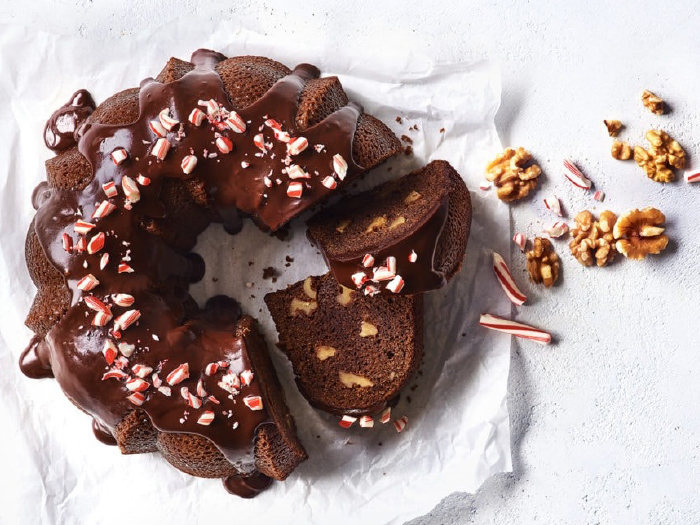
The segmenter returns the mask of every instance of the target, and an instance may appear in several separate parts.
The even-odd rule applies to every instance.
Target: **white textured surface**
[[[513,207],[513,227],[533,234],[540,229],[537,221],[547,218],[540,199],[552,190],[558,194],[570,216],[593,203],[561,178],[560,161],[566,155],[576,160],[607,195],[605,206],[617,211],[643,205],[658,205],[667,215],[672,244],[665,255],[643,263],[622,262],[603,270],[581,268],[558,243],[564,266],[562,284],[550,293],[523,285],[533,300],[518,312],[517,318],[551,328],[560,342],[545,349],[526,343],[514,345],[509,403],[513,428],[514,474],[491,480],[474,496],[460,494],[449,497],[431,513],[414,523],[696,523],[700,514],[698,484],[700,421],[696,408],[700,402],[698,344],[700,236],[696,232],[700,186],[689,187],[682,182],[664,186],[648,181],[635,166],[611,160],[602,118],[619,118],[629,126],[624,135],[636,143],[652,125],[668,129],[693,154],[700,152],[698,65],[700,6],[695,2],[522,2],[509,4],[493,2],[348,2],[338,6],[319,0],[304,2],[304,9],[289,3],[192,1],[113,2],[5,0],[0,6],[0,18],[56,32],[115,36],[191,14],[230,18],[255,31],[302,35],[323,54],[339,49],[419,49],[438,58],[487,56],[502,61],[504,102],[497,120],[503,144],[528,146],[538,158],[547,177],[536,201]],[[644,87],[655,91],[671,102],[673,113],[658,118],[643,110],[637,98]],[[524,258],[513,251],[513,273],[523,284]]]

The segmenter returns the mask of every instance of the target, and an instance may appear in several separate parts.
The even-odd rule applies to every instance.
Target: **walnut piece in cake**
[[[500,154],[486,167],[486,179],[496,185],[498,198],[507,202],[518,200],[527,196],[537,186],[537,179],[541,173],[540,167],[536,163],[531,163],[532,155],[521,147],[516,150],[508,148]]]
[[[594,262],[599,267],[605,266],[614,260],[616,253],[613,229],[618,217],[612,212],[607,210],[601,213],[599,220],[595,220],[593,214],[587,210],[579,213],[575,218],[576,226],[571,229],[571,239],[569,246],[572,254],[583,266],[592,266]]]
[[[611,151],[612,157],[618,160],[629,160],[632,155],[632,151],[631,147],[626,143],[618,140],[614,140],[612,146]]]
[[[616,137],[619,133],[622,128],[622,123],[618,120],[603,120],[606,127],[610,137]]]
[[[669,239],[664,233],[665,216],[660,210],[648,207],[642,210],[636,209],[621,216],[615,224],[613,232],[616,243],[616,250],[629,259],[641,260],[650,254],[658,254],[667,247]]]
[[[659,115],[664,114],[664,101],[659,97],[655,94],[647,90],[644,90],[641,96],[642,104],[647,108],[653,113]]]
[[[677,141],[668,135],[665,131],[659,130],[651,130],[646,133],[645,137],[652,144],[648,150],[636,145],[634,151],[634,158],[637,164],[644,170],[648,177],[657,182],[668,182],[673,181],[675,177],[673,169],[683,169],[686,164],[686,153]]]
[[[533,247],[530,251],[526,252],[527,262],[527,269],[531,279],[535,283],[542,283],[548,288],[552,286],[558,279],[560,265],[558,256],[554,251],[553,245],[548,239],[537,237],[533,241]]]

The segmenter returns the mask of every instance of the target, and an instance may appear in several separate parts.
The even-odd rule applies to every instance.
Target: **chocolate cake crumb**
[[[403,122],[401,117],[399,116],[396,117],[396,122],[400,124],[404,123]]]
[[[218,282],[219,279],[216,277],[212,277],[212,281],[214,282]]]
[[[409,137],[407,135],[403,134],[401,137],[401,140],[409,144],[412,144],[413,142],[413,140]]]
[[[444,133],[445,132],[445,128],[444,127],[440,129],[440,133]]]
[[[412,145],[411,147],[410,145],[404,148],[404,153],[407,157],[408,156],[412,155],[413,151]]]
[[[254,264],[254,262],[253,261],[249,261],[248,264],[249,266],[253,266]]]

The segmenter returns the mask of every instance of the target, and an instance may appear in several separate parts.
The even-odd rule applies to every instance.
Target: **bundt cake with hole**
[[[292,363],[299,390],[313,406],[337,415],[361,415],[377,413],[394,400],[419,367],[423,353],[423,296],[387,295],[369,297],[353,289],[340,286],[331,273],[322,276],[309,277],[282,290],[266,294],[265,300],[279,334],[279,346]]]
[[[417,294],[441,287],[459,270],[464,256],[470,229],[472,212],[469,192],[461,177],[447,161],[436,160],[419,170],[343,200],[338,204],[320,212],[308,222],[308,237],[320,248],[329,267],[338,282],[345,287],[360,290],[367,295],[386,294]]]
[[[227,489],[249,498],[264,488],[271,478],[283,481],[306,456],[264,344],[253,319],[242,315],[236,301],[217,297],[201,310],[187,292],[189,284],[203,277],[203,260],[188,252],[210,222],[221,222],[230,233],[236,233],[247,216],[264,230],[275,231],[355,178],[400,151],[400,143],[386,126],[349,101],[336,77],[320,78],[318,69],[305,63],[292,70],[268,58],[245,56],[228,58],[209,50],[197,50],[189,62],[172,58],[157,78],[112,96],[93,110],[91,100],[79,91],[46,125],[45,143],[60,154],[46,162],[46,179],[32,195],[37,212],[26,237],[26,265],[38,291],[25,322],[37,335],[21,357],[20,368],[30,377],[54,377],[70,400],[94,419],[93,429],[100,440],[118,445],[123,453],[160,452],[176,468],[196,476],[225,478]]]

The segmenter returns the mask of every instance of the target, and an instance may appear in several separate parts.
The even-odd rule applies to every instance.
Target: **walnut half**
[[[648,207],[642,210],[635,209],[621,216],[616,223],[613,230],[617,250],[627,258],[639,260],[643,259],[649,254],[657,254],[664,250],[668,244],[669,239],[664,233],[665,216],[660,210]]]
[[[634,159],[639,166],[644,170],[648,177],[657,182],[669,182],[673,181],[675,177],[673,169],[683,169],[686,164],[686,153],[677,141],[668,135],[665,131],[659,130],[651,130],[646,133],[645,137],[652,144],[648,150],[636,145],[634,151]]]
[[[663,100],[655,94],[647,90],[644,90],[641,96],[642,104],[647,108],[653,113],[659,115],[664,114],[664,104]]]
[[[518,200],[527,196],[537,185],[537,179],[542,171],[537,164],[531,163],[532,155],[521,147],[516,150],[509,147],[488,165],[486,171],[486,179],[494,183],[497,189],[498,198],[507,202]]]
[[[531,251],[526,252],[527,262],[527,270],[533,282],[544,284],[548,289],[558,280],[560,263],[551,243],[548,239],[537,237],[533,241],[533,247]]]
[[[612,157],[618,160],[629,160],[632,155],[632,151],[630,146],[626,143],[618,140],[614,140],[612,145],[611,150]]]
[[[613,229],[618,217],[612,212],[607,210],[600,213],[600,218],[597,222],[590,211],[582,211],[575,218],[576,226],[570,230],[572,239],[569,244],[572,255],[584,266],[592,266],[594,261],[598,267],[605,266],[614,260],[616,252]]]

